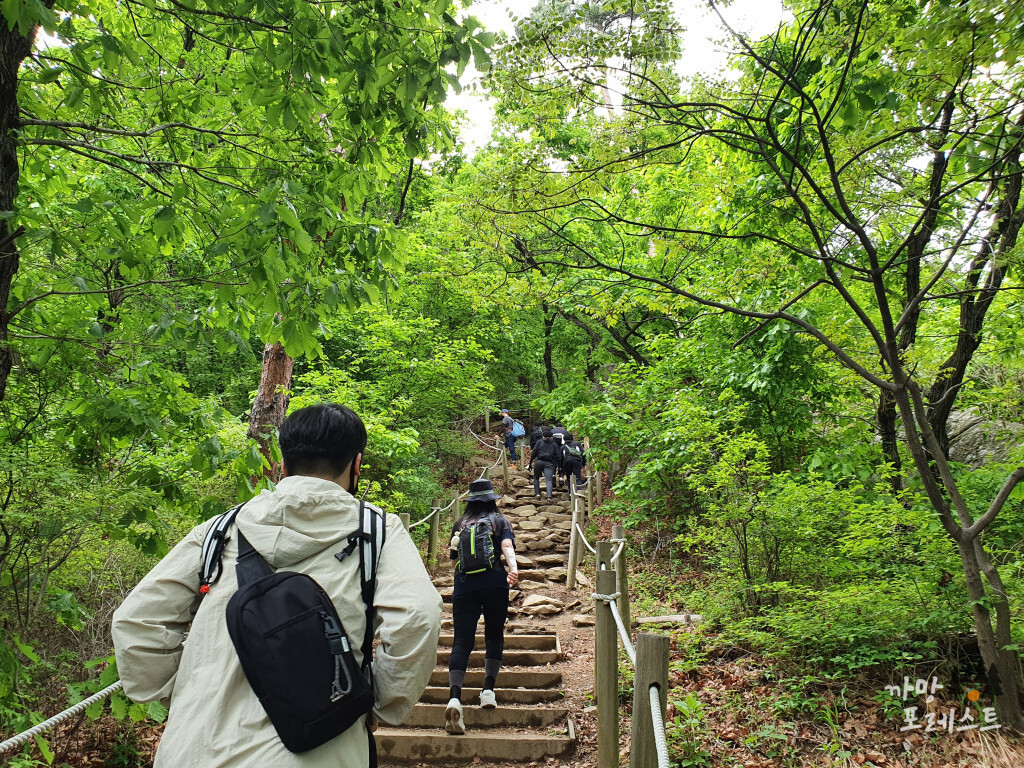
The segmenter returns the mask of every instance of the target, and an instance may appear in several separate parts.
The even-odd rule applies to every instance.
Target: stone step
[[[540,707],[536,706],[520,707],[503,706],[503,701],[499,698],[499,706],[486,709],[479,706],[479,693],[473,699],[463,696],[464,721],[467,728],[500,728],[504,727],[545,728],[556,724],[562,725],[568,715],[568,710],[563,707]],[[417,704],[402,725],[403,727],[422,728],[444,728],[446,703],[444,704]]]
[[[504,650],[502,658],[502,664],[512,666],[539,666],[554,663],[561,660],[562,654],[558,651],[508,650]],[[482,667],[485,659],[485,650],[474,650],[469,657],[469,666]],[[447,665],[451,654],[451,650],[442,648],[437,651],[438,665]]]
[[[508,621],[505,626],[506,636],[506,641],[511,634],[555,634],[554,630],[550,629],[530,623]],[[454,630],[453,620],[449,618],[443,618],[441,625],[441,630],[450,632]]]
[[[503,668],[499,672],[497,682],[502,688],[517,689],[538,689],[551,688],[561,685],[562,681],[561,672],[544,670],[529,670],[507,669]],[[448,672],[447,668],[436,668],[430,673],[429,686],[443,686],[446,690],[449,683]],[[484,672],[481,668],[467,670],[465,684],[469,686],[481,687],[484,682]]]
[[[523,634],[515,634],[504,637],[504,651],[515,650],[560,651],[558,637],[553,634],[539,634],[535,635]],[[449,648],[453,645],[454,634],[442,634],[439,638],[439,646]],[[475,638],[476,648],[483,647],[485,640],[483,635],[477,634]]]
[[[570,720],[565,735],[550,735],[545,731],[520,733],[470,732],[461,736],[453,736],[438,730],[380,728],[375,734],[378,754],[382,764],[435,762],[443,760],[473,762],[538,762],[550,757],[561,757],[569,754],[576,748],[575,730]]]
[[[543,689],[505,688],[498,687],[495,691],[497,699],[505,705],[522,705],[549,704],[561,702],[565,694],[558,688]],[[420,699],[420,703],[439,704],[446,704],[449,700],[449,688],[447,682],[447,672],[444,672],[445,681],[443,685],[428,687]],[[467,702],[478,700],[481,687],[463,687],[463,699]],[[504,671],[499,674],[498,682],[501,684]],[[479,686],[483,682],[475,684]]]

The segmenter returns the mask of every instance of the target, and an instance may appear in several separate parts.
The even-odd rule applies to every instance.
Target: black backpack
[[[544,439],[538,444],[534,453],[534,461],[540,460],[553,463],[557,463],[558,453],[557,447],[554,443]]]
[[[497,525],[494,513],[492,513],[464,525],[459,533],[458,556],[458,571],[465,575],[484,573],[494,568],[497,560],[494,536]]]
[[[275,571],[238,531],[237,588],[226,609],[228,630],[245,674],[285,747],[295,753],[305,752],[326,743],[351,727],[359,718],[370,713],[374,705],[372,666],[376,569],[386,532],[385,512],[360,500],[360,529],[347,536],[348,545],[334,556],[341,562],[359,546],[361,595],[366,607],[366,624],[362,645],[362,669],[356,664],[350,643],[331,598],[311,576],[293,571]],[[203,545],[199,592],[204,595],[221,576],[221,557],[230,527],[242,504],[221,515],[208,532]],[[368,732],[371,766],[377,766],[373,734]]]

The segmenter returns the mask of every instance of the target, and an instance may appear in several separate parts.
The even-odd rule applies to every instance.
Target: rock
[[[965,410],[951,413],[948,422],[948,434],[957,436],[950,441],[950,459],[977,468],[985,464],[1004,461],[1009,457],[1010,451],[1024,440],[1024,424],[985,417],[972,407]]]
[[[559,555],[549,554],[547,555],[539,555],[534,558],[534,562],[538,565],[554,566],[563,564],[564,558]]]
[[[564,513],[565,509],[563,505],[558,505],[550,504],[540,508],[540,511],[547,513],[554,513],[559,514]]]
[[[524,599],[523,606],[527,607],[543,605],[551,605],[561,609],[565,605],[563,601],[549,595],[533,594],[528,596]]]
[[[599,708],[595,705],[585,707],[582,711],[583,713],[589,715],[596,715]]]
[[[595,626],[595,619],[590,616],[575,616],[572,620],[572,625],[579,627],[588,627]],[[586,708],[583,712],[587,712]],[[592,709],[596,709],[596,707]]]
[[[509,594],[509,602],[513,602],[521,596],[521,591],[517,589],[510,589]]]
[[[536,565],[535,561],[530,558],[520,554],[516,554],[516,559],[518,567],[522,569],[525,568],[534,568]]]
[[[512,511],[513,514],[519,517],[531,517],[538,514],[537,508],[534,505],[528,504],[515,507]]]
[[[556,543],[548,539],[541,539],[534,541],[529,541],[524,548],[531,551],[545,551],[553,549],[556,547]]]
[[[561,612],[561,609],[548,605],[537,605],[539,606],[527,607],[522,608],[520,612],[527,615],[553,615]]]
[[[516,504],[516,499],[508,495],[504,495],[501,499],[501,504],[505,506],[512,506]]]
[[[471,459],[471,465],[473,466],[482,468],[491,466],[495,460],[487,457],[479,456],[473,456]]]
[[[561,522],[556,522],[551,525],[552,528],[559,530],[569,531],[572,529],[572,525],[571,521],[563,521]]]
[[[524,488],[531,484],[527,479],[520,477],[511,480],[511,485],[516,488]],[[499,468],[499,475],[501,474],[501,470]]]
[[[546,575],[549,580],[557,582],[565,582],[567,579],[567,569],[564,567],[555,567],[547,570]]]
[[[577,582],[581,585],[587,587],[591,587],[592,583],[591,579],[583,572],[578,570],[577,573]]]
[[[528,580],[520,580],[516,585],[521,589],[527,591],[531,591],[545,588],[549,585],[545,584],[547,583]]]
[[[527,531],[539,531],[545,528],[544,524],[538,521],[526,520],[518,523],[517,526],[520,530]]]
[[[451,587],[454,583],[454,579],[453,575],[449,574],[447,575],[442,575],[434,577],[432,580],[435,587]]]

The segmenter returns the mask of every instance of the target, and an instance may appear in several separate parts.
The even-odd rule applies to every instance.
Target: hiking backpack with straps
[[[582,446],[573,440],[572,442],[566,443],[564,449],[567,456],[582,461],[584,453]]]
[[[330,596],[308,575],[292,571],[275,571],[238,530],[237,589],[226,608],[228,630],[245,674],[285,747],[294,752],[305,752],[323,744],[350,728],[359,718],[370,713],[374,705],[372,670],[376,569],[386,532],[386,518],[383,510],[359,500],[360,529],[347,536],[347,546],[334,556],[342,562],[359,547],[361,597],[365,605],[366,621],[362,647],[362,668],[356,664],[350,643]],[[221,515],[207,533],[202,550],[199,592],[205,595],[222,574],[221,558],[229,530],[242,504]],[[376,766],[375,742],[369,733],[370,765]]]
[[[513,425],[511,431],[511,435],[516,438],[523,437],[526,435],[525,428],[522,422],[518,420],[513,420]]]
[[[467,575],[489,572],[494,567],[497,561],[496,549],[494,541],[497,526],[495,516],[493,513],[465,524],[459,533],[458,554],[458,572]]]

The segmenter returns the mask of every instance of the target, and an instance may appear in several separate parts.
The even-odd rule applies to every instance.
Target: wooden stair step
[[[464,735],[454,736],[438,730],[380,728],[375,734],[378,754],[382,763],[412,763],[441,761],[532,762],[544,760],[549,757],[561,757],[569,754],[576,748],[575,730],[570,721],[565,735],[551,735],[545,731],[518,733],[475,732],[469,731]]]
[[[553,704],[560,702],[564,699],[564,692],[557,688],[503,688],[495,688],[496,699],[504,705],[520,705]],[[429,704],[448,704],[450,692],[447,683],[447,672],[444,672],[444,685],[436,685],[426,688],[420,699],[420,703]],[[463,700],[467,702],[478,701],[481,687],[464,687],[462,693]],[[499,687],[502,683],[503,672],[498,677]]]
[[[503,669],[499,673],[497,680],[499,686],[507,688],[551,688],[562,684],[562,675],[559,671]],[[447,687],[449,681],[447,669],[436,668],[430,674],[429,685]],[[466,672],[465,685],[481,687],[484,681],[484,672],[480,669],[471,669]]]
[[[469,728],[544,728],[565,723],[568,711],[565,707],[513,706],[502,706],[503,702],[499,699],[499,706],[492,708],[483,708],[478,706],[479,694],[472,698],[463,696],[463,713],[465,725]],[[416,705],[402,726],[416,728],[443,728],[445,723],[446,701],[445,704],[428,704],[420,703]]]

